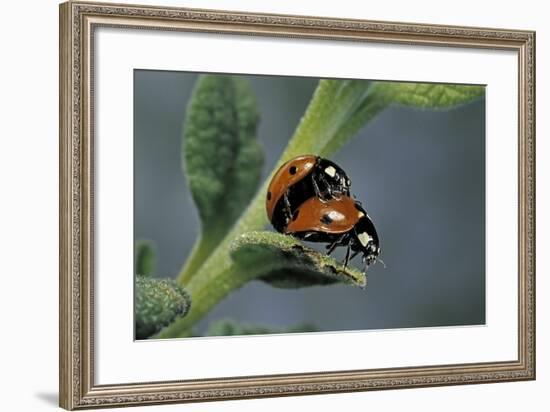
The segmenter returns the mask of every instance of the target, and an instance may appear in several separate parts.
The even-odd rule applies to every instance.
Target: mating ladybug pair
[[[273,226],[278,232],[288,234],[307,241],[327,243],[328,254],[332,253],[337,246],[347,246],[344,266],[359,253],[363,254],[363,262],[366,268],[377,260],[380,253],[379,239],[373,223],[359,202],[350,197],[350,189],[351,182],[344,170],[333,162],[314,155],[304,155],[292,159],[281,166],[271,180],[266,197],[266,207],[268,216]]]

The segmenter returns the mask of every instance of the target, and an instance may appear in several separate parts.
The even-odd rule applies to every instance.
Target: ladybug
[[[294,211],[304,202],[313,197],[324,201],[350,195],[349,189],[351,182],[344,170],[333,162],[315,155],[303,155],[294,158],[283,164],[274,175],[269,185],[266,196],[266,208],[268,217],[276,230],[282,232],[293,216]]]
[[[364,272],[371,263],[377,262],[380,251],[379,239],[373,223],[361,203],[347,196],[342,196],[341,198],[322,201],[318,197],[313,197],[305,201],[294,213],[292,219],[284,229],[284,233],[306,241],[329,243],[327,247],[329,256],[337,246],[347,246],[344,262],[344,267],[359,253],[363,253]],[[349,251],[353,251],[351,257]]]

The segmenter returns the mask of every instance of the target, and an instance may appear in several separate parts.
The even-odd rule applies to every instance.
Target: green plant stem
[[[219,243],[219,239],[224,236],[225,228],[221,228],[224,229],[218,233],[203,233],[196,242],[193,247],[187,260],[181,270],[178,276],[178,282],[182,285],[187,285],[189,282],[193,274],[201,267],[204,262]]]

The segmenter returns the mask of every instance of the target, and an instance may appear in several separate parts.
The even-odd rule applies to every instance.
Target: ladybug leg
[[[349,261],[350,259],[350,253],[351,245],[348,243],[345,257],[344,262],[344,269],[346,269]]]
[[[290,220],[292,219],[292,215],[291,206],[289,201],[287,192],[285,192],[283,196],[284,203],[285,207],[285,211],[287,215],[287,219]]]
[[[331,253],[335,251],[333,250],[337,248],[335,247],[342,244],[342,242],[347,235],[345,232],[344,234],[337,239],[329,245],[327,245],[327,256],[330,256]]]
[[[359,252],[360,251],[356,251],[352,253],[349,259],[350,261],[356,257]]]
[[[329,256],[335,249],[338,245],[342,245],[344,241],[347,237],[348,236],[347,234],[343,234],[343,235],[333,242],[332,244],[328,245],[327,246],[327,256]]]
[[[324,202],[325,201],[320,189],[317,183],[316,178],[316,174],[312,174],[311,177],[312,183],[316,197],[320,199],[320,200]]]
[[[338,240],[327,246],[327,256],[330,256],[331,254],[335,249],[338,245]]]
[[[323,193],[319,191],[318,197],[323,201],[327,201],[335,197],[332,191],[331,186],[327,181],[323,173],[317,175],[319,179],[323,184],[325,188],[325,193]],[[317,184],[316,181],[315,184]]]
[[[326,185],[327,189],[328,199],[336,198],[336,197],[333,192],[329,184]]]

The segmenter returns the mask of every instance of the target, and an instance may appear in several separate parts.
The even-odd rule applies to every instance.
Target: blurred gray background
[[[198,326],[196,331],[201,334],[212,320],[223,318],[282,327],[304,322],[312,322],[321,330],[344,330],[442,326],[447,325],[477,325],[485,322],[485,101],[481,100],[450,111],[426,111],[402,107],[390,107],[368,124],[332,159],[347,171],[352,180],[352,191],[364,204],[375,224],[381,241],[382,257],[388,268],[378,264],[369,269],[367,290],[346,286],[329,286],[292,290],[275,289],[259,281],[251,282],[222,301]],[[135,163],[134,240],[149,239],[156,243],[158,276],[175,277],[193,246],[199,230],[198,216],[183,175],[180,156],[181,136],[185,109],[198,74],[193,73],[136,70],[134,80],[134,159]],[[264,177],[273,168],[304,111],[317,84],[317,79],[285,77],[243,76],[250,80],[259,103],[262,116],[259,137],[265,150]]]

